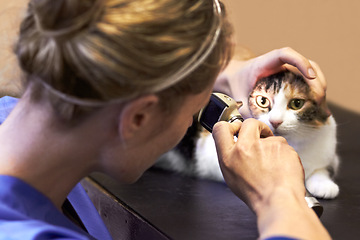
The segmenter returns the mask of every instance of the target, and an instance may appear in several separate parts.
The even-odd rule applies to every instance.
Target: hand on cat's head
[[[318,103],[323,106],[326,112],[330,115],[330,112],[327,107],[325,99],[326,91],[326,80],[319,66],[314,62],[309,60],[291,48],[285,47],[286,48],[277,49],[255,58],[249,60],[245,62],[238,62],[238,71],[230,76],[227,76],[231,94],[236,100],[240,100],[246,103],[249,94],[253,88],[256,82],[260,79],[285,70],[289,70],[303,75],[314,92],[315,98]],[[244,106],[243,109],[244,111],[247,106]],[[242,112],[246,117],[246,113]]]

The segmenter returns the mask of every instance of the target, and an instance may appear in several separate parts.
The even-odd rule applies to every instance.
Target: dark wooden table
[[[122,185],[102,174],[93,174],[82,182],[111,232],[115,239],[226,239],[256,239],[258,235],[255,216],[244,203],[235,196],[224,183],[196,179],[179,175],[156,169],[149,169],[138,182],[132,185]],[[325,209],[321,220],[334,239],[360,239],[360,145],[357,139],[360,134],[360,115],[348,111],[331,104],[332,111],[338,123],[338,137],[339,141],[338,150],[341,160],[341,167],[336,180],[340,187],[340,194],[335,200],[319,200]]]

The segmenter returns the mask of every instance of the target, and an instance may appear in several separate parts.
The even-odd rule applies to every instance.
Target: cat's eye
[[[295,110],[299,110],[300,109],[304,106],[305,102],[305,100],[303,99],[292,99],[289,103],[288,107],[291,109]]]
[[[259,107],[263,108],[267,108],[270,106],[270,102],[269,99],[263,96],[257,96],[256,98],[256,102]]]

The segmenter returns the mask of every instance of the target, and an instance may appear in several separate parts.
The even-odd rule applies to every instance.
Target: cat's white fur
[[[195,149],[196,169],[196,173],[199,177],[211,179],[219,181],[224,181],[223,176],[221,172],[218,160],[217,155],[215,144],[213,138],[211,134],[207,134],[207,135],[202,137],[197,140]]]
[[[265,114],[260,116],[259,120],[268,125],[275,134],[285,137],[289,144],[296,150],[300,157],[305,171],[306,187],[309,192],[316,197],[330,199],[336,197],[339,192],[339,186],[332,180],[328,168],[331,167],[335,172],[338,168],[339,160],[336,151],[336,123],[332,115],[330,116],[325,124],[317,127],[312,127],[297,120],[296,116],[293,111],[285,111],[288,102],[283,93],[283,88],[274,99],[275,104],[269,114]],[[197,160],[197,165],[196,169],[198,176],[218,180],[223,180],[219,166],[214,141],[210,134],[206,136],[199,138],[196,146],[195,157]],[[283,121],[275,131],[270,121]]]

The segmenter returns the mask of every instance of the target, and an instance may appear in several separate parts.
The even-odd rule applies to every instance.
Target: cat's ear
[[[149,131],[149,128],[153,127],[154,123],[158,117],[160,109],[159,102],[159,98],[154,95],[147,95],[135,99],[128,102],[124,105],[119,117],[118,124],[118,132],[120,137],[125,141],[129,141],[132,139],[142,137],[145,133]]]

